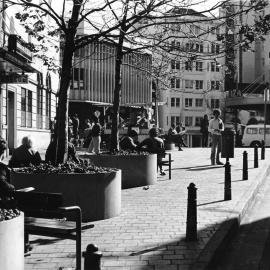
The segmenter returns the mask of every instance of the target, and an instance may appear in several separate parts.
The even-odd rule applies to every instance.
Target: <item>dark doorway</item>
[[[192,147],[201,147],[201,136],[199,135],[193,135],[192,138]]]

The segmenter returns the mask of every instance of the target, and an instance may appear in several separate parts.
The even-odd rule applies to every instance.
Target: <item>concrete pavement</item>
[[[146,189],[142,187],[122,190],[122,211],[120,216],[110,219],[94,222],[95,227],[83,232],[82,239],[82,251],[88,244],[95,243],[103,254],[102,265],[103,270],[115,269],[120,270],[170,270],[203,269],[212,269],[209,263],[215,251],[228,239],[228,235],[236,228],[239,221],[251,203],[259,187],[269,172],[269,164],[270,151],[266,148],[266,161],[259,160],[259,168],[253,169],[253,148],[245,149],[241,148],[235,149],[235,159],[230,159],[232,175],[232,201],[224,201],[224,166],[210,166],[210,148],[184,148],[184,151],[172,151],[172,180],[168,180],[168,175],[158,177],[158,183]],[[75,267],[75,241],[54,239],[54,238],[31,236],[30,239],[34,245],[31,255],[25,258],[25,269],[57,269],[61,267]],[[197,186],[198,238],[198,242],[185,242],[187,202],[187,186],[192,182]],[[248,150],[249,166],[249,180],[242,182],[242,154],[244,150]]]

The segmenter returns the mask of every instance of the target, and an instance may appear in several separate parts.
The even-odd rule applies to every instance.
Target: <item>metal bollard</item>
[[[225,175],[224,192],[224,200],[231,200],[231,170],[231,166],[228,160],[227,161],[224,167],[225,167]]]
[[[83,252],[83,256],[85,260],[84,263],[84,270],[101,270],[101,261],[102,253],[99,251],[98,250],[97,246],[93,244],[89,244],[87,247],[85,252]]]
[[[254,147],[254,168],[258,168],[258,148],[257,143]]]
[[[186,241],[196,241],[197,239],[197,189],[194,183],[189,183],[191,184],[187,187],[188,191],[188,192],[187,214],[186,231]]]
[[[262,140],[261,145],[261,160],[264,160],[265,158],[265,142],[266,141]]]
[[[244,151],[243,154],[243,169],[242,176],[242,180],[248,180],[248,155],[247,151]]]

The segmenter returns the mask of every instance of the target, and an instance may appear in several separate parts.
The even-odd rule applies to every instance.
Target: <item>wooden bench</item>
[[[15,191],[14,196],[18,209],[24,212],[25,218],[25,244],[29,246],[29,234],[47,236],[65,239],[71,239],[76,240],[76,270],[81,270],[81,233],[82,229],[93,228],[93,224],[82,224],[82,216],[80,207],[74,206],[63,207],[63,198],[61,193],[51,193],[33,192]]]
[[[162,167],[164,166],[168,166],[169,168],[168,167],[169,171],[169,179],[171,179],[171,164],[173,161],[171,158],[171,153],[166,153],[165,151],[164,157],[161,161],[160,160],[158,165],[162,165]],[[166,159],[166,156],[168,156],[168,159]]]

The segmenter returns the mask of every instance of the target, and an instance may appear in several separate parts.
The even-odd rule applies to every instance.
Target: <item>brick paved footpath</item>
[[[214,251],[222,241],[232,224],[238,221],[257,188],[268,173],[270,150],[266,148],[266,160],[261,162],[259,153],[259,168],[253,169],[253,149],[246,149],[241,148],[235,149],[235,158],[230,160],[232,167],[232,201],[224,201],[224,166],[210,166],[210,148],[184,148],[184,151],[172,151],[172,180],[168,180],[168,175],[158,177],[158,183],[146,190],[141,187],[137,188],[122,190],[122,211],[120,216],[105,220],[94,222],[95,227],[83,232],[82,239],[82,251],[88,244],[95,243],[103,254],[102,265],[102,270],[160,270],[164,269],[169,270],[204,269]],[[75,241],[69,240],[61,240],[47,237],[31,236],[30,240],[35,244],[30,256],[25,258],[25,269],[57,269],[61,267],[75,267]],[[192,182],[196,183],[198,202],[198,242],[185,242],[187,202],[187,186]],[[247,150],[249,158],[249,180],[242,182],[242,152]]]

